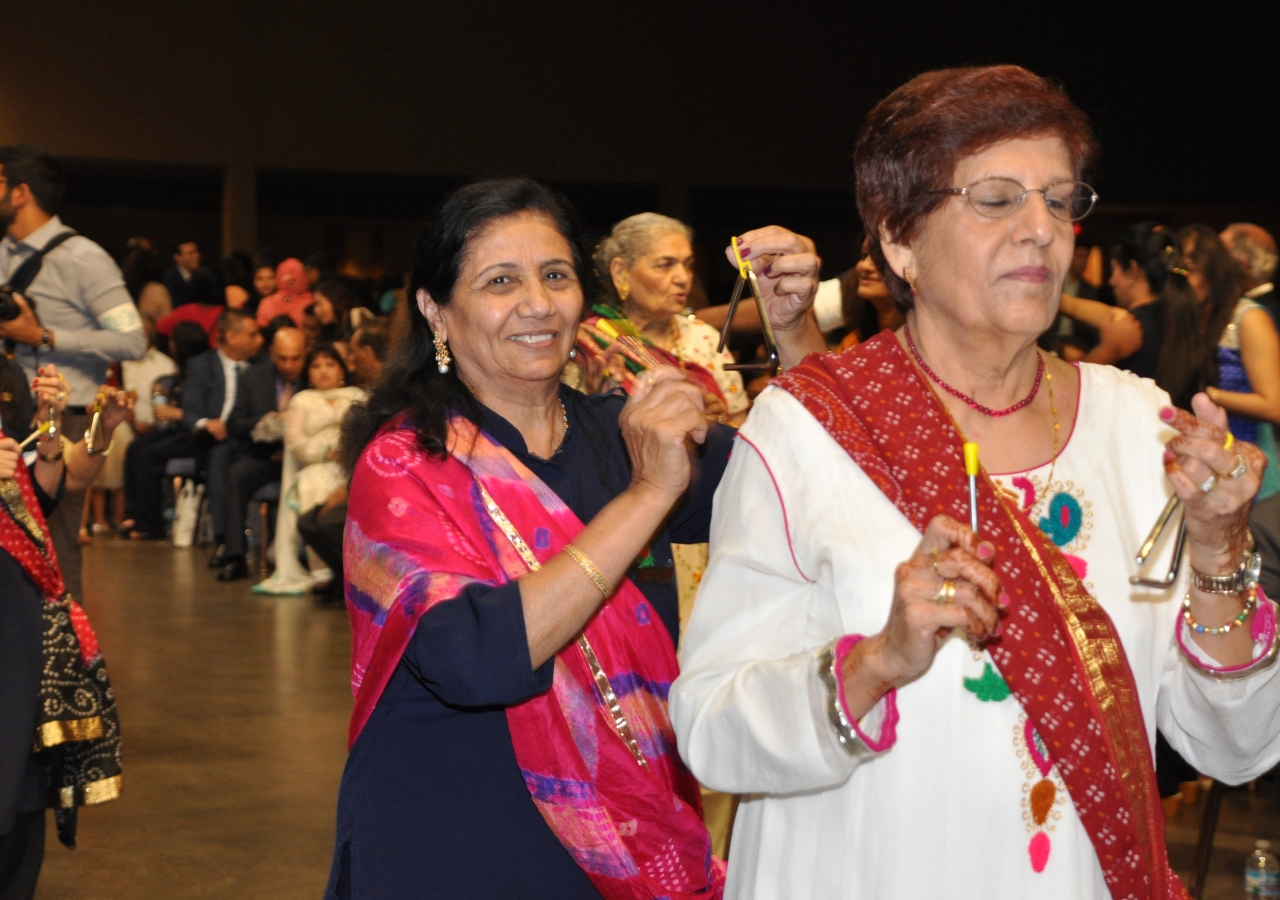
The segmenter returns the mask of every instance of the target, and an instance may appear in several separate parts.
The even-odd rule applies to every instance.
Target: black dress
[[[517,766],[505,710],[551,688],[553,659],[536,670],[531,667],[518,584],[495,587],[475,586],[424,613],[399,665],[349,755],[340,787],[335,854],[325,898],[451,898],[544,898],[599,898],[589,879],[566,852],[533,803]],[[481,427],[532,471],[586,524],[629,484],[631,468],[617,420],[626,398],[618,394],[590,398],[562,387],[570,427],[557,453],[548,461],[529,454],[518,430],[495,413],[486,410]],[[713,495],[728,461],[734,431],[712,425],[687,495],[651,545],[652,570],[667,580],[631,576],[663,620],[674,642],[679,630],[671,544],[707,541]]]
[[[44,598],[39,589],[17,562],[6,552],[0,549],[0,724],[0,840],[12,831],[20,814],[43,810],[47,804],[47,779],[43,767],[37,763],[32,751],[39,706],[38,701],[42,667],[42,617]],[[49,497],[33,477],[35,494],[46,519],[56,505],[58,497]],[[5,435],[20,441],[30,432],[29,428],[12,429],[5,422]]]
[[[1117,368],[1128,370],[1141,377],[1154,379],[1162,347],[1166,301],[1158,299],[1137,307],[1130,311],[1140,324],[1143,332],[1143,342],[1140,348],[1131,355],[1114,363]]]

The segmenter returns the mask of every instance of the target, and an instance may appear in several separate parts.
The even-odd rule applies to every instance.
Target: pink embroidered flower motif
[[[408,504],[402,497],[393,497],[387,502],[387,507],[390,512],[397,517],[403,517],[408,509]]]
[[[1044,872],[1051,850],[1051,842],[1048,834],[1047,822],[1060,793],[1049,776],[1053,765],[1047,747],[1029,719],[1025,719],[1022,729],[1023,742],[1028,758],[1034,767],[1032,774],[1038,772],[1041,777],[1030,789],[1027,799],[1031,821],[1028,825],[1037,829],[1029,842],[1028,851],[1033,870],[1038,873]]]

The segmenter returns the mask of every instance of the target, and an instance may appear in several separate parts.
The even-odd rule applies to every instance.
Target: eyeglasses
[[[1086,217],[1098,199],[1097,193],[1088,184],[1075,180],[1054,182],[1042,189],[1028,189],[1012,178],[993,177],[975,182],[964,188],[954,188],[938,191],[934,193],[964,196],[977,213],[988,218],[1002,218],[1010,215],[1023,204],[1029,193],[1041,193],[1050,214],[1063,222],[1076,222]]]

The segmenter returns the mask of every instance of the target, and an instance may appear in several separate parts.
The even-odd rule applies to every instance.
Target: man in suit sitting
[[[194,241],[185,240],[175,243],[172,248],[173,265],[162,273],[162,280],[170,295],[173,309],[191,302],[195,299],[190,295],[189,284],[193,274],[200,268],[201,256],[198,246]]]
[[[283,450],[283,414],[294,394],[305,386],[302,375],[306,355],[305,336],[299,328],[285,327],[275,333],[270,350],[270,359],[254,366],[245,373],[235,406],[227,422],[227,430],[236,454],[229,471],[225,506],[226,538],[220,554],[215,554],[209,565],[219,567],[218,581],[230,581],[247,577],[245,520],[250,499],[259,489],[281,477]]]
[[[240,374],[261,348],[261,338],[254,316],[241,310],[227,309],[218,319],[218,347],[195,356],[188,361],[183,379],[180,426],[162,439],[132,444],[126,459],[126,493],[135,527],[131,537],[162,537],[164,529],[161,518],[163,473],[169,459],[193,455],[203,457],[207,491],[215,534],[220,544],[225,531],[224,502],[226,480],[231,458],[226,421],[235,402]]]

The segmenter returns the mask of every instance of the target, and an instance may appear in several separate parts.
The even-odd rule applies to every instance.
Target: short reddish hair
[[[1086,115],[1074,105],[1060,86],[1021,67],[1008,65],[937,70],[921,74],[891,93],[870,112],[859,135],[854,154],[858,208],[869,237],[871,256],[880,270],[896,304],[905,310],[912,305],[909,286],[888,268],[880,244],[882,231],[896,243],[913,239],[925,217],[941,206],[948,196],[934,192],[953,187],[951,180],[959,161],[1004,140],[1047,135],[1061,137],[1067,148],[1076,178],[1081,178],[1097,153],[1097,143]]]

